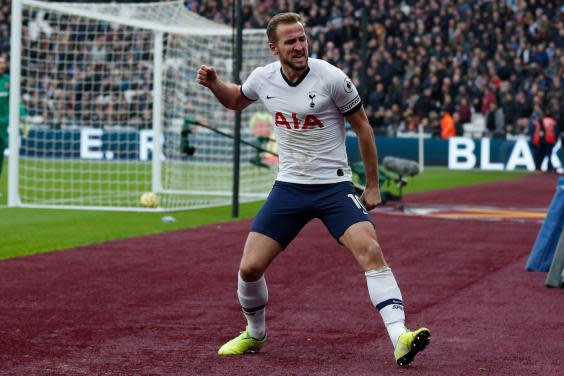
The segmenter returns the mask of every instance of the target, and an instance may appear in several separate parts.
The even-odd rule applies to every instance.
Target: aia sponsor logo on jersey
[[[283,126],[289,129],[305,129],[318,127],[319,128],[325,128],[323,122],[314,115],[310,114],[306,115],[302,123],[300,123],[300,120],[295,112],[291,114],[291,119],[288,119],[284,114],[280,112],[275,112],[275,126]]]

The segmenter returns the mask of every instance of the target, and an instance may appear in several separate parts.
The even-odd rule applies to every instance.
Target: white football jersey
[[[292,83],[283,75],[279,61],[255,69],[241,87],[242,94],[248,99],[254,101],[260,99],[273,115],[274,130],[278,144],[279,160],[279,169],[277,180],[294,183],[311,184],[321,184],[351,181],[352,174],[348,164],[345,142],[345,123],[344,116],[351,114],[361,107],[361,100],[356,88],[342,70],[322,60],[309,58],[308,62],[309,68],[296,83]]]

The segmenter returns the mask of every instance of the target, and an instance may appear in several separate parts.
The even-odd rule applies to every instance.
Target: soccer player
[[[258,351],[266,341],[265,309],[268,299],[267,285],[264,275],[269,264],[282,252],[305,225],[313,218],[320,218],[334,238],[351,252],[365,273],[370,299],[382,317],[394,347],[394,355],[398,365],[407,365],[429,343],[430,333],[425,327],[414,331],[406,330],[402,296],[391,269],[386,263],[373,225],[367,211],[377,206],[381,200],[378,182],[377,153],[373,134],[356,88],[344,72],[324,61],[308,57],[308,45],[303,20],[296,13],[281,13],[272,18],[267,27],[269,46],[278,61],[255,69],[242,86],[220,80],[214,67],[202,65],[197,72],[197,82],[210,90],[225,107],[234,110],[241,110],[260,99],[273,115],[279,151],[279,172],[271,192],[254,221],[247,238],[239,268],[237,293],[247,324],[246,330],[219,349],[218,355],[235,355]],[[367,179],[365,191],[360,198],[355,195],[345,148],[345,117],[358,137]]]
[[[4,157],[4,151],[8,145],[9,108],[9,86],[10,80],[9,76],[6,72],[7,66],[7,60],[5,55],[0,55],[0,177],[2,173]]]

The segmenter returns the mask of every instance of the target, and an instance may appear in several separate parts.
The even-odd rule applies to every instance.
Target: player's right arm
[[[228,109],[239,111],[249,106],[253,102],[248,99],[242,94],[240,85],[238,85],[228,82],[222,81],[219,77],[215,68],[203,65],[199,69],[197,75],[197,82],[203,86],[209,88],[219,101]]]

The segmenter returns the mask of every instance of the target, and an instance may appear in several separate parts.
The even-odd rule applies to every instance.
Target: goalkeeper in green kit
[[[2,173],[4,160],[4,152],[8,145],[9,137],[8,133],[9,123],[9,113],[10,105],[9,101],[10,85],[10,78],[7,72],[7,59],[6,55],[0,55],[0,178]],[[20,105],[20,117],[23,118],[26,114],[25,108]],[[27,130],[27,127],[23,128]]]
[[[7,66],[7,59],[5,55],[0,55],[0,177],[2,173],[4,158],[4,151],[8,145],[9,108],[9,86],[10,80],[9,76],[6,72]]]

